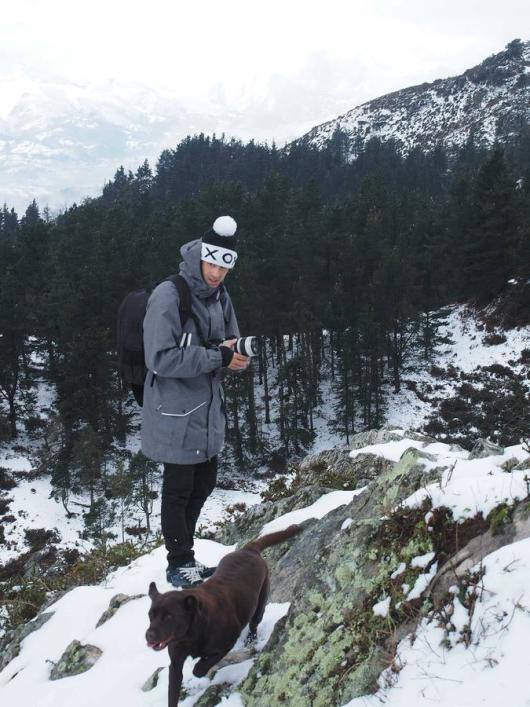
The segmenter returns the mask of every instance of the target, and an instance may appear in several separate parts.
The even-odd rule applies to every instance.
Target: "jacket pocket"
[[[161,404],[156,408],[162,416],[182,418],[190,415],[204,406],[208,404],[206,400],[198,405],[188,410],[183,408],[180,412],[178,411],[171,412],[171,411]]]
[[[186,439],[188,429],[193,418],[203,410],[207,406],[207,401],[188,409],[175,406],[166,406],[160,403],[156,409],[159,416],[160,424],[160,432],[164,437],[166,441],[174,450],[188,448],[188,443]]]

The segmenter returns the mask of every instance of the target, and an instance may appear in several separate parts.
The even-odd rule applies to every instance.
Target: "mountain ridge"
[[[405,154],[416,147],[429,151],[442,144],[452,149],[462,146],[472,134],[479,144],[490,145],[497,139],[503,142],[530,120],[530,41],[515,39],[502,51],[487,58],[482,62],[458,75],[410,86],[367,101],[332,120],[316,126],[291,144],[308,144],[321,149],[338,130],[347,138],[349,154],[354,157],[361,151],[368,140],[375,137],[384,141],[392,139]]]

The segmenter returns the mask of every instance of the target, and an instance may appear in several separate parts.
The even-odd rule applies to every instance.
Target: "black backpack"
[[[117,327],[117,343],[118,365],[120,374],[127,387],[131,388],[138,405],[143,406],[143,389],[147,370],[145,364],[145,358],[143,340],[143,322],[146,312],[148,299],[154,288],[161,283],[157,283],[149,289],[145,288],[131,292],[126,296],[119,307]],[[189,287],[184,278],[178,274],[166,279],[175,285],[179,294],[179,312],[182,328],[190,317],[195,319],[191,309],[191,295]]]

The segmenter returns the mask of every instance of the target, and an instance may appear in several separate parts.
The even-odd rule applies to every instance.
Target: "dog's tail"
[[[302,528],[298,525],[294,524],[283,530],[265,535],[254,540],[246,544],[242,549],[253,550],[260,552],[265,549],[280,543],[292,537],[300,532]]]

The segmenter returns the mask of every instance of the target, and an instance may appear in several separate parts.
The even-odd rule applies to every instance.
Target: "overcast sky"
[[[513,37],[530,38],[524,34],[530,27],[530,2],[526,0],[309,0],[268,0],[260,3],[250,0],[93,0],[81,3],[70,0],[13,0],[2,4],[0,27],[0,76],[15,75],[44,79],[64,79],[81,83],[117,79],[165,88],[196,105],[213,99],[242,108],[246,102],[279,105],[285,100],[290,111],[304,94],[332,116],[341,107],[346,109],[390,91],[416,83],[457,74],[503,48]],[[16,95],[0,94],[0,108],[3,112]]]

